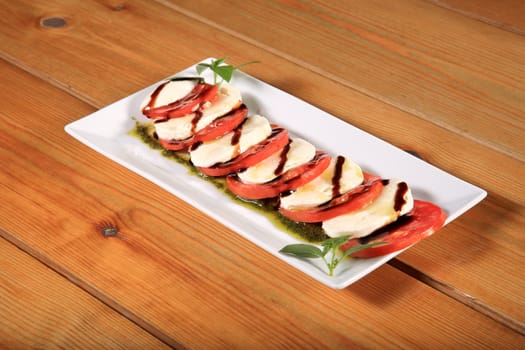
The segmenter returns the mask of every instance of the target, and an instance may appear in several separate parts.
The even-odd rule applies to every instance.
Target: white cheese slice
[[[239,178],[246,183],[265,183],[274,179],[278,176],[287,171],[298,166],[308,162],[313,159],[316,153],[316,148],[311,143],[299,138],[295,138],[290,141],[289,147],[285,147],[282,151],[277,152],[254,166],[248,168],[238,174]],[[281,171],[276,173],[279,167]],[[284,165],[280,164],[284,161]]]
[[[330,219],[323,222],[322,227],[327,235],[331,237],[335,237],[349,234],[354,238],[363,237],[386,225],[395,221],[398,217],[411,211],[413,207],[413,199],[411,191],[405,183],[399,180],[389,180],[388,184],[385,185],[380,195],[369,205],[359,210]],[[400,207],[395,210],[396,202]]]
[[[270,136],[273,131],[269,122],[266,118],[259,115],[254,115],[247,118],[241,126],[240,136],[236,137],[237,129],[217,139],[201,144],[197,148],[190,151],[191,162],[198,167],[210,167],[216,164],[229,161],[245,151],[250,147],[264,140]]]
[[[334,192],[334,183],[339,186],[339,193],[342,194],[354,188],[363,182],[363,174],[361,168],[348,158],[343,157],[344,161],[339,179],[335,179],[336,175],[336,164],[341,156],[332,158],[330,165],[321,175],[305,185],[296,189],[293,193],[281,196],[280,201],[281,207],[291,210],[297,210],[315,207],[327,202],[333,198]]]
[[[206,127],[216,119],[228,113],[242,104],[241,95],[238,89],[226,83],[222,83],[218,91],[217,97],[214,101],[203,106],[200,117],[194,113],[183,117],[172,118],[162,122],[155,123],[155,130],[159,138],[169,140],[184,140]]]
[[[196,85],[197,85],[198,81],[194,79],[187,79],[183,80],[171,80],[166,82],[162,85],[156,88],[161,89],[155,98],[153,105],[149,107],[154,108],[164,106],[176,101],[184,97],[190,93]],[[142,102],[141,111],[151,100],[151,94]]]
[[[202,109],[202,115],[196,127],[196,131],[199,131],[216,119],[228,113],[242,104],[242,99],[240,91],[236,88],[224,82],[219,86],[217,98],[213,102],[205,104]]]
[[[168,140],[183,140],[189,138],[194,133],[193,128],[193,120],[196,114],[190,114],[183,117],[173,118],[166,120],[166,121],[154,123],[156,135],[161,139]]]

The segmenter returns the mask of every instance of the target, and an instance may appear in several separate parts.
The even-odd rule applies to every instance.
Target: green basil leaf
[[[342,245],[347,242],[350,237],[350,235],[346,235],[344,236],[336,237],[325,240],[320,243],[322,246],[327,247],[331,249],[336,248]]]
[[[223,64],[227,59],[227,57],[223,57],[213,61],[212,62],[211,64],[213,68],[215,68]]]
[[[304,244],[291,244],[282,248],[279,252],[290,255],[303,258],[319,258],[324,256],[322,251],[317,247],[312,245]]]
[[[247,62],[234,67],[234,69],[238,69],[244,66],[257,63],[260,63],[260,61],[249,61],[251,62]]]
[[[208,64],[204,63],[200,63],[196,66],[196,70],[199,75],[207,69],[212,67]]]
[[[201,63],[197,64],[196,69],[199,75],[207,69],[213,70],[213,83],[217,84],[221,83],[216,80],[219,77],[224,81],[230,82],[232,78],[234,71],[240,67],[247,65],[247,64],[258,63],[258,61],[253,61],[245,63],[235,67],[231,65],[226,64],[227,57],[223,57],[215,60],[213,60],[209,63]]]
[[[234,68],[234,67],[227,65],[225,66],[219,66],[214,69],[214,72],[218,75],[224,80],[228,82],[231,80],[233,74]]]

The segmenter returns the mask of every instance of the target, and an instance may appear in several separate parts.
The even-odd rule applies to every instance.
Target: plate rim
[[[411,247],[377,258],[367,259],[368,266],[363,273],[345,274],[336,269],[335,276],[329,277],[322,265],[313,263],[311,260],[299,259],[282,254],[268,247],[266,243],[258,238],[246,233],[243,228],[219,215],[200,203],[168,185],[161,179],[137,165],[137,158],[133,164],[126,160],[123,156],[105,149],[88,137],[82,134],[83,129],[82,125],[104,112],[121,105],[129,104],[134,97],[143,95],[170,77],[194,71],[197,64],[212,61],[214,57],[208,57],[147,87],[120,99],[90,114],[66,124],[64,128],[66,133],[97,152],[145,178],[183,200],[205,214],[229,228],[229,229],[319,282],[334,289],[343,289],[380,267],[390,260]],[[324,117],[328,116],[360,133],[374,141],[378,141],[401,152],[406,152],[399,148],[325,111],[291,94],[241,71],[235,71],[233,79],[240,78],[251,80],[263,85],[268,90],[274,91],[312,111],[316,113],[322,113]],[[476,193],[460,209],[448,214],[444,226],[455,220],[483,200],[488,195],[485,190],[416,157],[410,154],[414,162],[421,162],[426,167],[431,167],[462,183]],[[143,144],[146,155],[159,152]],[[299,241],[288,234],[275,228],[282,235],[287,236],[290,242]],[[134,116],[130,115],[120,117],[125,117],[131,121]],[[268,116],[269,119],[276,120],[275,116]],[[228,202],[233,202],[228,198]],[[176,163],[168,159],[172,163]]]

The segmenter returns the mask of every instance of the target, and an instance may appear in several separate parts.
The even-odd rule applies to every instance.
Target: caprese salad
[[[293,136],[284,128],[271,122],[266,116],[251,114],[243,103],[240,91],[225,81],[219,85],[209,84],[199,77],[185,77],[167,80],[161,84],[146,98],[141,107],[142,113],[153,122],[154,136],[165,149],[187,153],[191,164],[203,174],[213,177],[224,177],[228,190],[241,199],[252,200],[276,199],[278,212],[292,221],[320,225],[328,237],[352,236],[342,249],[347,249],[360,244],[379,242],[383,243],[355,253],[351,256],[364,258],[380,256],[405,248],[432,234],[444,224],[446,215],[441,208],[430,202],[414,199],[407,183],[398,179],[384,179],[377,175],[366,173],[347,156],[328,154],[306,140]]]

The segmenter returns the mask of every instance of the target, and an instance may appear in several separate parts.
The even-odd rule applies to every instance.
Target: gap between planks
[[[0,228],[0,238],[5,240],[61,276],[108,307],[127,319],[152,336],[174,349],[186,349],[183,345],[146,320],[140,317],[124,306],[106,295],[100,291],[93,285],[86,282],[77,276],[71,273],[54,261],[15,236],[8,233],[4,229]]]
[[[498,28],[518,35],[525,35],[525,31],[510,24],[503,23],[497,20],[493,19],[468,11],[457,8],[446,3],[440,0],[424,0],[434,5],[459,14],[464,16]]]
[[[505,326],[522,335],[525,336],[525,325],[522,323],[495,309],[484,303],[480,300],[451,285],[444,283],[401,261],[395,258],[388,262],[389,265],[438,291],[459,302]]]
[[[185,347],[174,339],[144,319],[140,317],[124,306],[106,295],[90,284],[70,272],[48,257],[13,235],[0,228],[0,238],[5,240],[58,274],[96,299],[121,315],[151,335],[174,349],[185,349]],[[467,306],[489,318],[522,335],[525,336],[525,325],[514,319],[492,308],[481,301],[454,287],[437,280],[417,269],[395,258],[387,263],[393,267],[437,291]]]
[[[97,109],[104,107],[104,106],[92,99],[90,97],[75,90],[69,85],[65,84],[60,81],[55,79],[39,70],[35,69],[30,66],[24,64],[15,58],[7,54],[3,51],[0,51],[0,58],[6,62],[26,72],[35,77],[40,79],[49,84],[61,90],[66,92],[81,101]]]
[[[315,73],[403,111],[419,117],[440,127],[465,137],[477,143],[519,160],[516,155],[502,150],[487,142],[481,142],[480,140],[447,125],[441,125],[418,111],[398,104],[368,90],[351,83],[334,74],[330,73],[297,58],[238,33],[185,9],[162,0],[155,0],[163,5],[248,43],[289,61]],[[101,302],[105,304],[169,346],[178,349],[185,348],[175,340],[112,299],[105,296],[92,286],[65,270],[59,265],[25,243],[10,235],[0,228],[0,236],[88,293]],[[525,336],[525,325],[501,312],[492,308],[481,301],[454,287],[439,281],[417,269],[397,259],[393,259],[388,264],[436,290],[509,328],[518,333]],[[14,58],[0,51],[0,58],[38,78],[66,92],[76,98],[97,109],[102,108],[100,104],[69,86],[28,66],[22,64]],[[428,0],[437,6],[441,6],[438,0]],[[456,10],[445,6],[448,10],[455,11]]]
[[[467,139],[517,160],[523,162],[525,159],[521,155],[514,152],[503,149],[496,143],[485,139],[480,139],[460,129],[450,125],[438,119],[433,118],[418,110],[391,100],[382,95],[344,79],[337,75],[326,71],[299,58],[281,51],[217,23],[209,19],[166,0],[154,0],[164,6],[225,33],[286,60],[296,65],[358,92],[402,111],[408,113],[446,130],[459,135]]]

